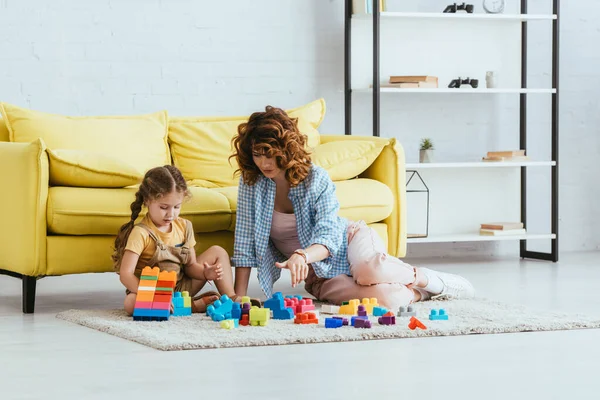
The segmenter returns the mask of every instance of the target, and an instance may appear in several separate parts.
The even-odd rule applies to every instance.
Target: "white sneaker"
[[[440,294],[432,296],[432,300],[443,298],[453,298],[457,299],[460,298],[464,299],[469,298],[473,298],[475,294],[475,290],[472,284],[466,279],[458,275],[429,270],[430,273],[437,275],[442,282],[444,286],[443,290]]]

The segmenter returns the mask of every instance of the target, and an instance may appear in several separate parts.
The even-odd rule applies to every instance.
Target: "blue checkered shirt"
[[[331,278],[341,274],[350,274],[347,252],[348,245],[346,231],[348,221],[338,216],[339,204],[335,192],[335,186],[326,171],[320,167],[312,166],[310,173],[298,186],[291,188],[288,196],[292,203],[296,220],[299,241],[303,249],[315,244],[321,244],[328,248],[330,254],[328,258],[311,264],[317,276],[325,278]],[[255,184],[251,186],[244,183],[242,177],[239,184],[234,249],[232,264],[236,267],[251,267],[258,268],[258,277],[261,288],[268,298],[272,295],[273,284],[280,278],[281,270],[275,266],[275,262],[282,262],[287,259],[274,245],[270,239],[270,235],[276,188],[274,181],[261,175]]]

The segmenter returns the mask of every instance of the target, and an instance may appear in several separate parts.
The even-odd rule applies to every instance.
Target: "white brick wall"
[[[343,133],[343,0],[230,0],[224,1],[168,0],[0,0],[0,100],[44,111],[77,115],[144,113],[167,108],[172,115],[244,115],[270,104],[282,107],[295,107],[319,97],[327,99],[328,113],[320,131],[327,133]],[[600,61],[597,46],[600,36],[600,2],[592,0],[563,1],[561,27],[561,204],[561,250],[594,250],[600,247],[598,199],[600,195],[597,179],[600,163],[599,119]],[[426,246],[422,253],[443,254],[452,249],[490,253],[498,249],[495,245],[484,244]],[[536,44],[530,59],[530,68],[542,68],[529,79],[548,79],[548,71],[543,70],[549,58],[548,47]],[[441,108],[442,116],[450,117],[451,129],[460,130],[471,125],[468,120],[447,113],[453,109]],[[402,137],[407,153],[414,152],[420,137]],[[546,135],[543,122],[532,127],[532,138]],[[382,132],[394,131],[393,121],[382,119]],[[464,151],[462,143],[449,144],[448,153]],[[547,0],[529,0],[533,8]],[[387,0],[391,7],[397,0]]]

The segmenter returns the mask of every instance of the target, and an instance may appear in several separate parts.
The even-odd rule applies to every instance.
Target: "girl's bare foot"
[[[202,313],[206,312],[207,307],[214,302],[219,299],[219,295],[215,292],[207,292],[195,298],[192,302],[192,313]]]

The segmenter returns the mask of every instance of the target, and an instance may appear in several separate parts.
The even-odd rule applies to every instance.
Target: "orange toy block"
[[[136,302],[152,302],[154,298],[154,291],[138,291],[138,292],[136,296]]]
[[[161,271],[158,276],[158,281],[172,282],[174,288],[174,286],[177,280],[177,273],[174,271]]]
[[[160,269],[157,267],[151,267],[147,266],[143,268],[141,275],[144,276],[158,277],[160,272]]]
[[[379,306],[378,301],[376,298],[372,298],[368,299],[369,298],[363,298],[361,304],[364,305],[366,311],[368,315],[372,315],[373,313],[373,308],[377,306]]]
[[[417,327],[421,329],[427,329],[427,328],[423,323],[413,316],[411,318],[409,323],[408,326],[411,330],[415,330]]]
[[[295,325],[296,324],[318,324],[318,318],[317,318],[315,313],[311,312],[305,312],[307,313],[297,314],[294,320]]]
[[[353,299],[348,302],[349,304],[344,305],[340,306],[339,314],[348,315],[357,315],[358,306],[359,304],[359,300],[357,299]]]
[[[139,287],[148,287],[155,288],[157,285],[157,281],[155,280],[140,280]]]

